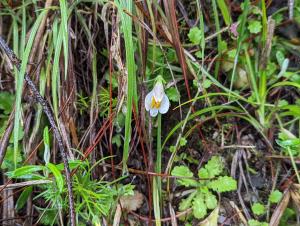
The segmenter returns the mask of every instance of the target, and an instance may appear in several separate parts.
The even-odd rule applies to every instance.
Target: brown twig
[[[49,106],[47,101],[42,97],[38,90],[36,86],[31,79],[28,73],[25,73],[25,81],[31,90],[37,102],[42,106],[43,110],[47,117],[52,128],[60,150],[64,165],[65,172],[66,176],[67,187],[69,195],[68,194],[69,202],[70,222],[72,226],[76,226],[75,216],[75,212],[73,198],[72,184],[69,166],[68,164],[67,153],[65,149],[63,144],[63,140],[58,128],[58,127],[55,121],[53,113]],[[19,60],[15,54],[9,47],[1,36],[0,37],[0,47],[5,53],[8,57],[13,65],[15,65],[18,70],[20,70],[21,65],[21,61]]]

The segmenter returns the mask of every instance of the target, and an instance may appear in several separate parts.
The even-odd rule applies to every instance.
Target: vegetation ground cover
[[[300,154],[300,66],[300,1],[261,0],[191,0],[138,1],[128,0],[1,0],[0,6],[0,224],[5,225],[224,225],[247,225],[254,226],[299,224],[300,194],[299,158]]]

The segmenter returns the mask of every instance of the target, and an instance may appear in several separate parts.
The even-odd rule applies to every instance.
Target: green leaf
[[[209,79],[205,79],[202,85],[204,89],[205,88],[206,89],[210,87],[212,83]]]
[[[170,148],[169,149],[171,153],[175,152],[176,150],[176,146],[172,146],[174,145],[170,146]]]
[[[262,27],[261,22],[256,20],[253,20],[249,22],[248,28],[250,32],[250,33],[255,34],[257,34],[261,31]]]
[[[175,87],[172,87],[166,90],[166,94],[170,100],[174,102],[178,102],[180,98],[180,93],[178,92],[177,91]]]
[[[70,169],[71,170],[72,170],[80,166],[81,165],[85,165],[85,162],[80,160],[71,160],[68,162]],[[62,163],[58,164],[57,163],[56,167],[59,171],[63,171],[64,169],[64,164]]]
[[[55,178],[57,187],[60,193],[64,192],[63,191],[64,185],[64,181],[63,177],[61,173],[55,165],[51,163],[48,163],[47,165],[48,169],[52,172]]]
[[[17,170],[11,171],[6,173],[9,178],[29,178],[32,173],[36,172],[41,171],[45,168],[44,166],[34,165],[27,165],[29,166],[25,166],[15,169]]]
[[[34,23],[31,29],[30,35],[24,52],[22,56],[22,60],[19,72],[16,77],[16,93],[15,108],[14,129],[13,131],[14,135],[14,157],[15,169],[17,166],[17,156],[19,141],[18,139],[19,137],[21,114],[21,104],[23,89],[24,78],[26,71],[30,53],[34,42],[37,31],[42,20],[48,11],[44,9],[34,21]]]
[[[48,164],[50,160],[50,144],[49,131],[47,125],[44,129],[43,133],[44,147],[44,160],[46,164]]]
[[[197,195],[195,199],[193,201],[193,214],[195,218],[200,219],[206,216],[207,212],[207,208],[204,202],[204,200],[202,196],[201,195]]]
[[[202,51],[197,51],[196,53],[195,51],[195,56],[200,59],[202,59]]]
[[[189,198],[183,199],[182,199],[179,205],[179,210],[182,211],[183,211],[191,207],[193,198],[194,198],[197,193],[197,191],[196,191],[192,193],[187,197]]]
[[[12,145],[9,145],[7,148],[7,149],[3,162],[1,166],[1,169],[5,169],[9,171],[14,169],[14,151]],[[17,164],[21,162],[22,160],[22,155],[19,148],[18,147],[17,154]]]
[[[183,136],[180,140],[179,145],[182,147],[186,145],[187,141]]]
[[[278,203],[281,199],[283,195],[282,192],[278,191],[280,190],[275,190],[269,195],[269,199],[270,203]]]
[[[116,134],[118,135],[113,136],[112,141],[112,143],[117,145],[117,147],[121,147],[121,138],[120,134]]]
[[[220,8],[225,24],[228,26],[230,25],[232,21],[229,9],[226,2],[223,0],[217,0],[218,7]]]
[[[14,95],[4,91],[1,91],[0,94],[0,109],[5,111],[4,112],[5,114],[9,114],[12,110],[13,105],[14,101]]]
[[[251,207],[252,212],[256,215],[260,215],[264,214],[266,210],[265,211],[265,206],[260,203],[254,203]]]
[[[235,180],[231,177],[227,176],[224,176],[220,177],[216,180],[209,182],[208,187],[217,192],[225,192],[232,191],[237,189],[237,184],[236,180]]]
[[[205,196],[205,203],[208,209],[215,209],[217,206],[218,202],[215,195],[210,192],[208,192]]]
[[[223,53],[227,51],[228,47],[227,42],[223,40],[220,42],[220,52]]]
[[[209,174],[207,169],[203,168],[200,168],[198,172],[198,177],[201,179],[205,179],[209,178]]]
[[[228,57],[234,59],[237,53],[237,49],[232,49],[227,52]]]
[[[193,177],[193,174],[188,167],[184,166],[175,166],[171,173],[172,176],[183,177]],[[187,187],[192,186],[197,186],[198,184],[194,179],[184,178],[177,179],[177,180],[179,184]]]
[[[31,186],[27,187],[23,190],[18,199],[16,203],[15,209],[18,211],[23,208],[23,207],[27,202],[28,198],[32,192],[33,188],[34,187]]]
[[[217,156],[213,156],[207,163],[207,164],[198,171],[198,174],[199,178],[206,179],[215,177],[222,173],[223,169],[223,163],[221,157]],[[205,169],[205,170],[203,169],[204,167]],[[208,172],[208,177],[207,175]]]
[[[191,28],[188,34],[188,37],[190,41],[194,44],[200,44],[202,35],[201,35],[202,33],[200,29],[196,27],[192,27],[194,28]]]
[[[276,52],[276,58],[279,65],[281,66],[284,60],[285,60],[285,56],[283,52],[279,50]]]
[[[260,222],[256,220],[251,219],[251,220],[248,221],[248,225],[251,226],[268,226],[268,223],[264,222]]]

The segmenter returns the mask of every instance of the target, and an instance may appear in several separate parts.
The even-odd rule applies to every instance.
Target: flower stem
[[[161,189],[161,177],[159,176],[153,178],[153,198],[154,212],[156,223],[157,226],[160,226],[161,224],[160,218],[161,218],[160,213],[160,209]],[[161,145],[161,115],[162,114],[158,113],[158,119],[157,138],[157,151],[155,168],[155,172],[158,174],[162,173],[161,172],[161,156],[162,152]]]

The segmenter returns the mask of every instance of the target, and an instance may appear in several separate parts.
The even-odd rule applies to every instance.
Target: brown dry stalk
[[[47,117],[52,128],[60,150],[64,165],[67,187],[68,190],[69,206],[70,222],[71,226],[75,226],[76,224],[75,217],[75,213],[73,197],[72,184],[69,166],[68,164],[67,153],[64,147],[63,140],[58,128],[58,127],[55,121],[53,113],[48,104],[47,100],[42,97],[38,90],[36,86],[31,79],[28,73],[25,73],[25,81],[31,90],[36,101],[42,106],[43,110]],[[15,54],[9,47],[1,36],[0,37],[0,47],[5,53],[8,57],[13,65],[19,70],[20,70],[21,65],[21,61],[19,60]]]

